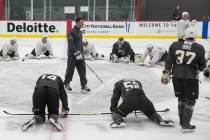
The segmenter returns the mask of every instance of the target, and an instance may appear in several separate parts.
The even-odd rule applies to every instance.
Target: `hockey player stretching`
[[[95,60],[104,58],[104,55],[102,54],[97,53],[97,52],[94,45],[90,43],[89,43],[87,39],[84,39],[82,45],[83,43],[83,50],[85,59],[90,60]]]
[[[115,63],[118,62],[119,62],[119,60],[123,62],[135,62],[135,54],[133,50],[130,45],[131,44],[123,39],[125,38],[120,37],[117,42],[116,41],[113,45],[112,52],[110,55],[110,60]]]
[[[0,62],[1,60],[8,61],[13,60],[17,60],[19,59],[18,46],[17,40],[15,37],[13,38],[8,42],[3,45],[3,47],[0,52]]]
[[[198,71],[202,71],[206,66],[205,53],[204,47],[202,45],[195,42],[196,34],[194,30],[191,29],[193,28],[188,28],[185,33],[185,37],[186,39],[185,41],[181,41],[175,42],[170,46],[168,56],[166,60],[165,69],[162,76],[161,81],[164,84],[168,84],[170,80],[170,74],[172,73],[173,78],[172,79],[176,98],[177,96],[178,98],[178,106],[181,129],[182,132],[190,132],[194,130],[196,128],[195,125],[191,125],[190,123],[196,101],[196,99],[198,99],[199,94],[199,90]]]
[[[150,43],[151,44],[148,44],[145,51],[143,55],[140,59],[138,63],[139,65],[143,65],[145,64],[145,60],[147,57],[148,55],[149,57],[149,64],[147,65],[152,66],[156,64],[162,64],[160,63],[165,62],[165,60],[168,54],[166,50],[164,48],[160,48],[160,47],[155,48],[155,45]]]
[[[141,82],[138,81],[133,79],[124,79],[115,83],[113,93],[113,95],[111,99],[111,105],[110,109],[113,114],[112,115],[113,122],[110,126],[113,128],[125,126],[126,124],[123,119],[122,117],[125,117],[132,112],[135,111],[139,110],[143,112],[149,119],[158,124],[162,126],[173,126],[173,121],[167,120],[163,120],[159,114],[156,111],[153,104],[146,96],[143,90]],[[122,100],[124,101],[118,106],[118,102],[121,96]]]
[[[42,74],[38,79],[36,83],[35,89],[33,95],[33,107],[32,111],[34,112],[34,116],[31,120],[27,122],[22,126],[22,130],[25,131],[35,124],[40,124],[45,122],[45,109],[47,105],[48,111],[48,118],[50,123],[59,131],[61,131],[63,129],[61,124],[58,122],[59,112],[59,97],[62,103],[62,108],[61,117],[67,117],[68,111],[69,111],[68,104],[68,100],[66,92],[64,88],[64,85],[62,80],[59,76],[51,74]]]
[[[26,54],[25,58],[23,58],[23,62],[25,59],[40,59],[40,56],[43,55],[47,56],[49,58],[54,58],[53,56],[53,52],[51,44],[48,40],[48,36],[47,35],[43,35],[42,39],[40,39],[42,40],[38,42],[36,46],[32,51],[30,54]]]

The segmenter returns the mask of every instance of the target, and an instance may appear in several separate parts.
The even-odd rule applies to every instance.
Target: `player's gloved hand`
[[[206,77],[209,77],[210,69],[209,68],[205,68],[203,71],[203,75]]]
[[[41,57],[42,56],[38,55],[34,57],[38,60],[42,59],[41,58]]]
[[[51,54],[49,55],[48,56],[49,59],[53,59],[55,57]]]
[[[170,75],[170,71],[168,70],[163,70],[163,73],[161,77],[161,83],[166,85],[170,82],[171,76]]]
[[[68,107],[67,109],[64,109],[62,106],[60,116],[62,118],[66,118],[68,115],[69,111]]]
[[[9,61],[13,59],[9,56],[7,55],[3,57],[4,62],[5,61]]]
[[[18,60],[19,58],[19,54],[15,54],[13,58],[12,59],[14,60]]]
[[[117,63],[119,60],[118,56],[115,54],[114,54],[110,56],[110,60],[114,63]]]
[[[150,60],[149,63],[150,65],[154,65],[156,63],[154,61]]]
[[[79,50],[74,53],[74,54],[76,58],[76,60],[81,60],[82,59],[82,55]]]

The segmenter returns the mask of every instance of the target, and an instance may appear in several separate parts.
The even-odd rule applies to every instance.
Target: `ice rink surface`
[[[136,119],[135,114],[131,114],[124,120],[128,123],[126,128],[112,129],[109,127],[111,120],[110,115],[88,116],[69,116],[68,118],[59,120],[64,128],[64,132],[57,132],[50,126],[48,122],[44,124],[35,126],[27,132],[22,132],[20,126],[33,116],[9,116],[3,113],[3,109],[13,113],[31,113],[32,103],[32,95],[37,78],[44,73],[48,73],[57,74],[64,78],[66,67],[66,40],[60,39],[48,39],[51,41],[56,59],[50,60],[45,59],[41,60],[36,60],[0,62],[0,136],[1,140],[76,140],[125,140],[129,139],[136,140],[163,140],[167,139],[174,140],[209,140],[210,135],[209,131],[210,127],[210,100],[203,98],[210,95],[210,80],[203,77],[202,72],[200,75],[200,97],[196,105],[192,121],[197,127],[195,133],[184,134],[180,133],[179,120],[177,110],[177,100],[174,96],[172,83],[166,86],[160,84],[160,79],[163,68],[157,67],[149,68],[136,65],[132,63],[128,64],[112,63],[108,61],[112,46],[115,40],[101,39],[89,39],[89,41],[95,45],[98,52],[105,54],[107,60],[89,61],[85,61],[97,74],[104,81],[103,85],[87,67],[87,73],[88,85],[92,90],[91,94],[84,94],[80,93],[80,84],[78,75],[76,69],[72,84],[73,92],[68,92],[68,97],[70,113],[92,113],[109,112],[110,102],[114,83],[119,80],[125,78],[133,78],[142,82],[144,91],[154,104],[157,110],[170,108],[170,111],[166,113],[160,113],[163,118],[175,120],[176,126],[172,128],[167,128],[161,127],[151,122],[143,115],[139,114]],[[160,47],[164,47],[167,49],[174,40],[128,40],[136,53],[143,53],[147,43],[153,43]],[[30,52],[36,44],[37,39],[19,39],[19,50],[21,57]],[[208,51],[210,44],[208,40],[198,40]],[[0,39],[0,49],[5,40],[6,39]]]

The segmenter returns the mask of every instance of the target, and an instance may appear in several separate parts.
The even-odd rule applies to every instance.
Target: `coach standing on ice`
[[[68,55],[67,66],[64,83],[66,88],[66,89],[71,91],[72,89],[70,85],[70,83],[72,80],[74,72],[75,66],[80,76],[81,90],[84,92],[90,92],[90,90],[87,86],[86,72],[85,61],[83,52],[82,39],[82,33],[80,29],[83,27],[84,23],[83,19],[81,18],[77,18],[76,20],[76,24],[73,28],[68,34]]]

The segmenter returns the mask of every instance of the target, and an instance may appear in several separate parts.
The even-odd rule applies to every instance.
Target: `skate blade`
[[[195,129],[185,129],[181,128],[181,132],[184,133],[190,133],[195,131]]]
[[[55,122],[54,119],[50,118],[49,121],[51,125],[55,128],[56,128],[57,131],[62,131],[63,129],[62,125],[58,123]]]
[[[163,126],[170,127],[172,127],[176,124],[173,122],[166,122],[168,123],[164,122],[160,122],[160,125]]]
[[[90,94],[90,91],[82,90],[81,89],[81,93],[88,94]]]
[[[31,121],[24,124],[23,124],[21,128],[23,132],[27,130],[32,127],[35,123],[35,120],[31,120]]]
[[[118,128],[127,126],[128,125],[124,122],[123,122],[119,124],[113,123],[111,123],[110,126],[112,128]]]

